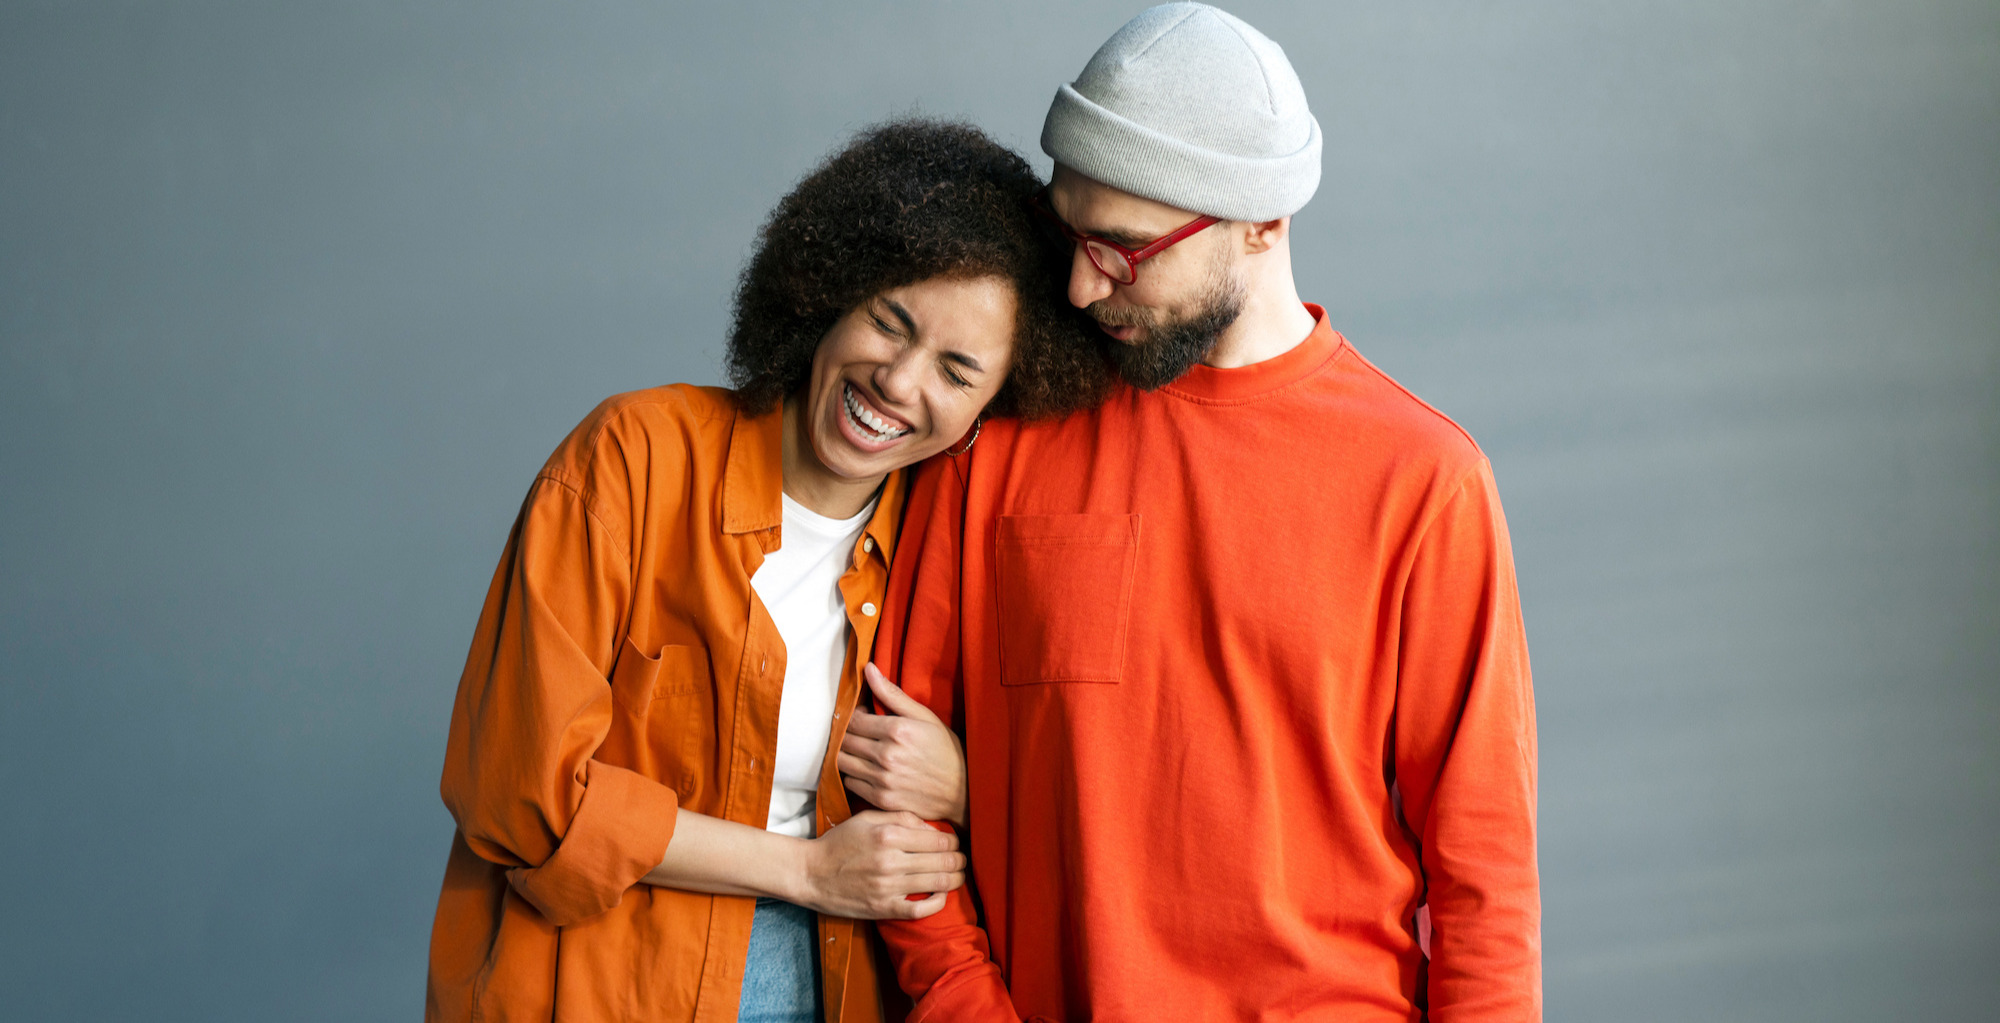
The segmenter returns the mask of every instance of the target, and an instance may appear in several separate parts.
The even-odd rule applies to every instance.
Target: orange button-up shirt
[[[761,828],[767,820],[786,652],[777,628],[749,583],[765,556],[780,545],[781,415],[743,416],[725,390],[677,385],[616,396],[595,409],[552,455],[529,491],[491,584],[453,707],[441,792],[458,825],[434,925],[426,1010],[427,1020],[733,1021],[736,1017],[755,900],[645,885],[640,879],[663,859],[680,807]],[[839,584],[852,632],[816,802],[820,832],[847,818],[849,811],[834,756],[860,692],[859,671],[871,648],[903,502],[901,473],[891,475]],[[822,991],[829,1021],[868,1023],[882,1018],[866,924],[820,917]]]

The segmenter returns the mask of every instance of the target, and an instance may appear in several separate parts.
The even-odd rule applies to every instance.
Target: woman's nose
[[[919,393],[920,351],[915,345],[906,348],[893,360],[879,366],[875,373],[875,384],[884,398],[894,402],[912,403]]]

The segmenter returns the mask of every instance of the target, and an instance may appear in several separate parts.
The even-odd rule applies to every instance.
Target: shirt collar
[[[741,534],[777,528],[782,526],[782,403],[766,413],[751,417],[738,412],[733,424],[722,492],[722,521],[724,533]],[[877,499],[876,509],[863,529],[886,561],[893,551],[904,507],[905,471],[890,472]]]
[[[722,492],[722,525],[725,533],[736,534],[755,532],[780,527],[782,519],[782,405],[774,405],[771,411],[750,417],[739,410],[733,424]]]
[[[892,557],[905,505],[905,485],[908,474],[907,470],[896,470],[888,475],[879,494],[875,510],[864,529],[864,535],[873,539],[876,550],[880,553],[885,563]]]

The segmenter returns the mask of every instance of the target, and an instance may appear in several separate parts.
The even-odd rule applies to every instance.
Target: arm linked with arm
[[[1407,821],[1418,840],[1430,914],[1429,1019],[1441,1023],[1541,1019],[1540,911],[1535,839],[1536,745],[1532,685],[1509,540],[1490,467],[1483,459],[1447,493],[1422,533],[1401,594],[1394,769]]]
[[[923,704],[943,722],[953,722],[960,701],[959,622],[960,551],[964,524],[963,470],[959,460],[939,458],[918,468],[893,564],[883,623],[876,639],[874,662],[913,699]],[[911,1021],[995,1021],[1017,1023],[1019,1019],[972,902],[972,884],[950,893],[940,911],[921,920],[885,921],[878,924],[903,990],[916,1002]],[[947,831],[950,825],[933,821],[932,826]]]

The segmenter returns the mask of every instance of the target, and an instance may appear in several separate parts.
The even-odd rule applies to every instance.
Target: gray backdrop
[[[0,4],[0,479],[0,1014],[12,1019],[355,1020],[419,1015],[428,927],[452,825],[435,794],[449,705],[485,583],[532,471],[601,396],[672,380],[716,381],[730,285],[763,213],[800,173],[860,124],[901,112],[965,115],[1032,155],[1046,101],[1138,3],[508,4],[13,3]],[[1516,542],[1540,703],[1546,986],[1551,1021],[1972,1019],[2000,999],[2000,584],[2000,7],[1990,3],[1244,3],[1233,6],[1292,55],[1327,135],[1325,184],[1297,221],[1301,288],[1375,361],[1470,428],[1494,459]]]

